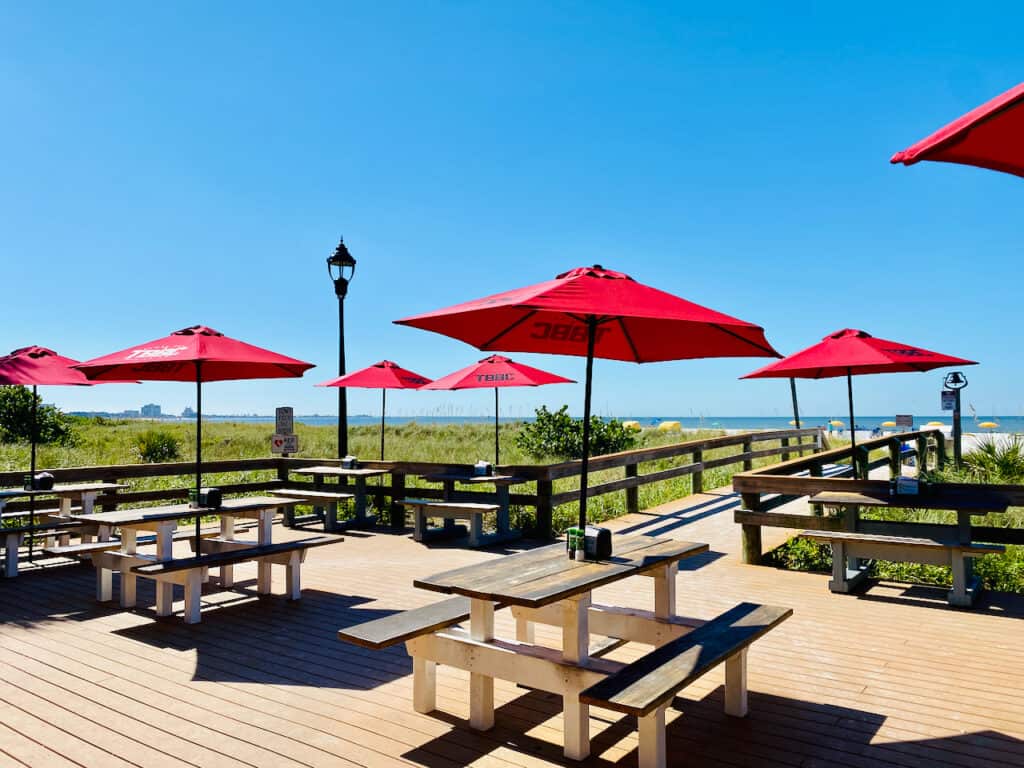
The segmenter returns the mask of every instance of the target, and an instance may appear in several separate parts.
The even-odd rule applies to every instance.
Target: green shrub
[[[162,429],[150,429],[137,435],[135,449],[141,459],[146,462],[153,463],[172,461],[180,457],[180,446],[178,440],[172,432]]]
[[[22,441],[27,442],[32,441],[32,406],[34,397],[37,409],[36,420],[36,441],[41,444],[56,444],[66,447],[70,447],[76,444],[76,436],[71,419],[54,406],[43,405],[40,397],[24,386],[0,386],[0,442],[11,443]]]
[[[583,441],[583,420],[569,417],[567,404],[552,413],[544,406],[536,410],[536,421],[524,424],[516,437],[516,445],[534,459],[556,458],[565,459],[577,459],[582,457]],[[636,433],[623,427],[619,420],[605,421],[595,416],[591,416],[591,455],[599,455],[621,451],[633,447],[636,442]]]

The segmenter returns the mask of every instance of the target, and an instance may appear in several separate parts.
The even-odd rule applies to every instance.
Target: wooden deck
[[[303,573],[304,597],[300,604],[255,597],[255,566],[236,567],[237,592],[204,595],[203,623],[187,627],[179,618],[155,619],[152,583],[139,583],[140,611],[126,612],[93,602],[93,568],[50,561],[0,585],[0,766],[261,766],[487,766],[517,768],[569,763],[562,758],[560,703],[556,698],[496,681],[497,728],[484,734],[468,730],[467,675],[444,667],[438,671],[438,714],[418,716],[411,707],[411,664],[402,647],[375,652],[337,641],[337,628],[436,600],[437,595],[412,588],[413,577],[500,556],[500,551],[415,544],[408,535],[350,532],[343,543],[311,552]],[[1024,597],[986,594],[971,612],[947,608],[941,591],[903,585],[877,585],[864,597],[832,595],[825,586],[828,577],[739,564],[739,527],[731,521],[738,499],[725,488],[615,521],[616,529],[709,542],[711,552],[683,562],[678,582],[680,612],[708,618],[744,599],[794,607],[794,616],[752,648],[749,664],[750,716],[740,721],[722,714],[722,671],[713,672],[685,691],[669,714],[668,743],[670,765],[843,767],[1024,766]],[[636,765],[634,721],[610,711],[593,709],[594,756],[581,765]],[[604,588],[597,597],[643,608],[654,606],[649,580],[635,579]],[[785,537],[787,532],[764,528],[766,548]],[[498,612],[498,630],[512,636],[511,617]],[[625,647],[612,656],[628,661],[640,649]],[[281,540],[309,533],[275,530]],[[538,626],[538,639],[558,639]],[[281,592],[283,576],[275,571],[275,591]]]

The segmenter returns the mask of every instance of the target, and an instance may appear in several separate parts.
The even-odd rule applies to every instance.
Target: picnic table
[[[511,475],[478,475],[471,472],[446,471],[422,475],[421,479],[430,482],[442,483],[444,501],[450,502],[459,500],[455,485],[476,485],[491,484],[495,486],[494,500],[498,506],[496,533],[488,537],[488,542],[518,538],[521,534],[511,528],[510,517],[510,485],[526,482],[524,478]],[[443,535],[455,535],[458,531],[452,518],[445,518],[444,527],[437,532]],[[475,494],[472,498],[476,499],[480,497]]]
[[[173,561],[174,532],[179,520],[196,516],[218,516],[220,521],[220,537],[203,540],[196,551],[224,552],[245,547],[268,547],[272,545],[272,524],[276,510],[298,504],[298,500],[273,497],[226,498],[220,507],[191,507],[187,503],[145,508],[124,509],[87,515],[72,515],[72,519],[97,525],[102,538],[108,540],[114,528],[120,529],[120,550],[93,554],[93,562],[96,567],[96,594],[99,601],[112,600],[112,574],[115,569],[121,573],[120,604],[125,609],[136,605],[136,567]],[[172,613],[174,579],[157,579],[156,602],[157,615],[166,616]],[[257,542],[243,542],[235,539],[235,523],[237,518],[257,520]],[[257,591],[261,594],[269,593],[271,584],[270,560],[258,559]],[[137,552],[137,539],[139,531],[155,531],[156,555],[144,555]],[[233,586],[233,563],[220,565],[221,586]],[[198,622],[198,595],[191,606],[186,606],[186,623]]]
[[[613,556],[607,561],[576,561],[568,557],[564,542],[414,580],[415,587],[469,598],[469,632],[446,628],[407,639],[407,647],[414,662],[414,708],[422,713],[436,708],[435,671],[437,662],[470,671],[470,726],[484,731],[494,725],[493,681],[495,677],[562,695],[564,714],[565,756],[581,760],[589,754],[589,705],[580,700],[581,692],[623,666],[599,657],[609,647],[629,640],[658,646],[683,635],[702,622],[676,615],[676,577],[680,560],[706,552],[708,545],[639,535],[613,535]],[[654,577],[654,612],[594,604],[591,595],[595,588],[637,575]],[[533,624],[540,623],[562,627],[562,646],[560,652],[533,643]],[[516,620],[516,641],[495,638],[494,613],[500,607],[510,607]],[[590,634],[611,638],[611,644],[591,649]]]
[[[12,519],[29,518],[28,524],[4,528],[3,542],[5,551],[4,564],[4,577],[14,578],[18,571],[18,552],[25,535],[33,533],[38,527],[41,533],[45,531],[48,539],[58,534],[62,543],[66,543],[72,526],[64,525],[69,521],[74,502],[78,500],[82,514],[91,514],[97,497],[109,491],[115,491],[127,486],[115,483],[96,482],[55,485],[52,489],[0,489],[0,519]],[[59,506],[57,510],[23,510],[12,512],[3,512],[7,504],[11,499],[42,497],[57,497]],[[81,533],[83,541],[92,541],[92,528],[86,527]],[[45,522],[39,526],[36,515],[42,515]],[[69,532],[60,533],[62,529]]]
[[[981,489],[960,489],[953,491],[940,491],[924,488],[920,493],[895,495],[841,491],[837,492],[819,492],[810,498],[810,504],[842,508],[847,532],[805,531],[801,537],[831,542],[837,555],[834,564],[834,576],[829,588],[837,592],[850,592],[857,588],[867,575],[864,558],[889,559],[930,564],[949,565],[953,570],[954,587],[948,596],[951,605],[966,606],[972,605],[977,593],[977,581],[973,575],[973,558],[987,553],[1003,551],[1001,547],[973,542],[971,517],[1006,512],[1008,502],[1004,496]],[[893,523],[872,521],[868,532],[859,514],[863,508],[902,508],[936,510],[956,512],[956,525],[918,524],[927,537],[888,535],[885,528]]]
[[[371,527],[376,523],[376,516],[367,516],[367,479],[388,474],[389,470],[366,468],[344,468],[339,466],[320,465],[291,470],[297,474],[312,476],[318,490],[326,488],[325,479],[331,477],[336,477],[340,485],[342,479],[352,479],[355,485],[353,503],[354,519],[339,524],[332,515],[325,516],[325,530],[334,530],[346,528],[353,529]]]

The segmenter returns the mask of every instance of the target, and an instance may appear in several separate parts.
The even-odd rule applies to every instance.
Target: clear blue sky
[[[211,412],[267,411],[282,403],[304,412],[333,412],[335,392],[311,387],[336,368],[336,304],[323,262],[342,233],[359,263],[347,305],[349,370],[387,357],[430,377],[450,372],[483,355],[460,342],[391,324],[398,317],[534,282],[594,261],[705,305],[763,325],[776,348],[789,353],[847,325],[979,361],[966,396],[983,413],[1021,414],[1024,361],[1019,354],[1023,181],[1009,175],[939,164],[891,168],[889,155],[1024,78],[1020,39],[1024,5],[988,3],[984,14],[964,2],[703,4],[571,3],[32,3],[0,2],[0,144],[0,241],[4,278],[1,350],[38,342],[83,360],[197,323],[318,364],[302,381],[219,383],[206,388],[204,405]],[[772,415],[789,409],[786,382],[735,380],[764,361],[753,359],[636,365],[598,361],[594,406],[603,414]],[[865,377],[857,381],[858,411],[935,413],[942,373]],[[176,412],[193,400],[189,385],[147,383],[133,388],[47,389],[45,398],[71,409],[120,409],[155,401]],[[396,393],[393,413],[489,413],[490,394]],[[582,410],[581,385],[507,392],[507,415],[522,415],[543,402]],[[845,411],[842,381],[802,383],[803,410],[813,415]],[[582,379],[579,359],[522,355],[524,361]],[[374,412],[380,393],[351,390],[350,412]]]

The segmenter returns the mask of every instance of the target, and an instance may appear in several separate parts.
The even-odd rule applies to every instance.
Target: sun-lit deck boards
[[[304,573],[304,596],[300,604],[254,598],[255,566],[237,566],[236,579],[249,594],[212,592],[204,598],[204,622],[195,626],[154,618],[152,585],[140,584],[137,613],[93,603],[93,569],[72,564],[26,570],[0,587],[0,764],[19,766],[428,766],[440,768],[470,764],[506,768],[562,764],[560,701],[497,681],[497,728],[485,734],[468,730],[467,675],[444,667],[438,671],[438,712],[429,717],[412,712],[410,662],[402,647],[376,652],[337,641],[337,628],[438,599],[438,595],[412,587],[412,578],[499,556],[498,551],[415,545],[408,536],[351,533],[344,543],[311,552]],[[861,598],[829,594],[826,577],[738,564],[739,530],[731,521],[737,498],[720,490],[616,521],[615,528],[710,543],[712,551],[684,562],[679,577],[680,610],[707,618],[744,599],[794,607],[794,616],[758,643],[750,653],[750,717],[735,721],[722,714],[722,672],[713,672],[686,690],[668,719],[669,764],[713,766],[1018,766],[1024,763],[1024,598],[986,594],[974,611],[949,610],[940,591],[880,585]],[[611,711],[592,709],[593,756],[585,765],[636,765],[634,723]],[[647,608],[654,606],[651,582],[640,577],[600,589],[596,599]],[[766,547],[787,536],[784,530],[764,529]],[[499,611],[498,631],[512,635],[512,618]],[[611,657],[629,660],[643,649],[627,645]],[[537,627],[538,640],[557,642],[552,629]],[[306,534],[281,529],[281,540]],[[275,572],[275,591],[281,591],[283,574]]]

